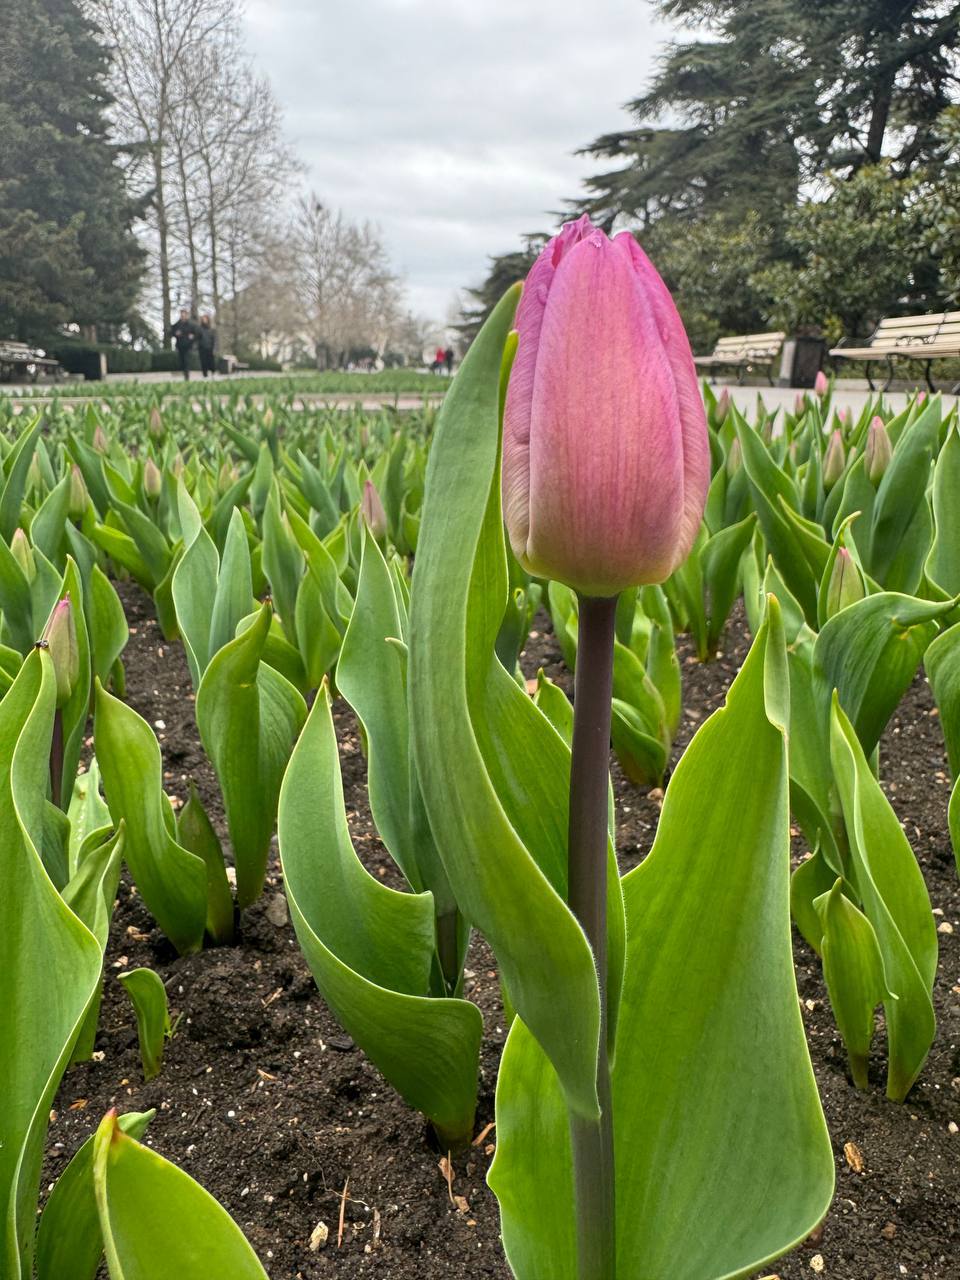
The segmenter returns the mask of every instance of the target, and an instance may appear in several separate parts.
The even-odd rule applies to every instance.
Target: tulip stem
[[[57,707],[54,717],[49,763],[50,767],[51,799],[53,804],[58,808],[62,807],[62,779],[64,759],[64,731],[62,710]]]
[[[579,618],[575,685],[568,841],[568,903],[584,931],[595,956],[600,993],[601,1014],[597,1082],[601,1114],[598,1121],[571,1114],[571,1124],[580,1280],[615,1280],[614,1134],[607,1038],[607,890],[608,800],[614,646],[617,598],[579,597]]]

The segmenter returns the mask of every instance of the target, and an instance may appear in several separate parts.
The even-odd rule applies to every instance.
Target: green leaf
[[[162,764],[159,746],[151,727],[131,708],[105,691],[98,681],[96,686],[94,734],[95,752],[102,775],[106,799],[115,823],[124,822],[126,830],[124,856],[142,899],[168,937],[183,955],[201,948],[206,914],[207,874],[203,861],[177,844],[168,828],[165,813],[167,802],[162,789]]]
[[[948,596],[960,595],[960,513],[956,496],[960,493],[960,431],[954,425],[950,429],[936,462],[933,487],[933,509],[935,533],[925,564],[926,575]]]
[[[506,602],[508,581],[499,498],[499,371],[518,295],[509,290],[477,337],[444,401],[430,454],[424,511],[411,590],[409,700],[415,762],[431,828],[461,911],[482,930],[494,950],[512,1005],[545,1047],[560,1076],[570,1105],[585,1117],[597,1116],[596,1068],[600,1025],[599,990],[589,943],[566,904],[566,834],[570,753],[566,744],[495,657],[495,644]],[[611,1034],[620,984],[623,926],[619,884],[611,851],[610,952]]]
[[[194,784],[191,779],[188,799],[177,817],[177,839],[183,847],[203,859],[207,873],[207,901],[206,928],[212,939],[219,944],[231,943],[234,938],[234,908],[221,843],[203,806]]]
[[[103,685],[107,683],[126,646],[129,636],[127,621],[119,598],[112,584],[99,567],[94,564],[90,572],[88,589],[84,594],[88,632],[92,654],[93,674]]]
[[[36,1257],[37,1280],[94,1280],[103,1256],[103,1240],[98,1217],[93,1181],[93,1156],[94,1138],[92,1134],[77,1151],[57,1181],[43,1209],[38,1230]],[[117,1117],[117,1123],[123,1132],[136,1139],[141,1138],[156,1112],[152,1110],[142,1113],[130,1113]]]
[[[172,1034],[166,990],[160,976],[152,969],[142,967],[118,974],[118,979],[127,991],[135,1010],[141,1058],[145,1082],[153,1079],[161,1070],[165,1040]]]
[[[825,1213],[833,1192],[833,1157],[808,1056],[795,985],[788,906],[789,839],[783,638],[775,614],[760,634],[722,709],[711,716],[683,755],[667,790],[655,844],[647,860],[624,878],[628,952],[613,1074],[616,1167],[618,1280],[715,1280],[745,1277],[804,1238]],[[497,1153],[488,1178],[501,1203],[505,1247],[517,1280],[576,1280],[570,1152],[566,1118],[555,1073],[525,1026],[517,1020],[508,1037],[497,1088]]]
[[[93,934],[103,952],[106,948],[120,874],[123,850],[123,827],[114,832],[108,825],[90,832],[79,848],[76,868],[63,890],[64,901]],[[93,1052],[99,1020],[102,990],[102,978],[87,1010],[82,1028],[72,1051],[71,1064],[89,1059]]]
[[[740,580],[739,567],[742,556],[750,542],[757,522],[756,515],[752,513],[741,521],[714,534],[705,545],[701,555],[701,562],[708,599],[708,650],[715,652],[737,595]]]
[[[462,1143],[470,1134],[476,1100],[478,1057],[483,1022],[478,1009],[466,1000],[427,997],[435,948],[433,895],[396,892],[365,871],[355,854],[346,822],[336,740],[326,688],[321,689],[286,771],[280,798],[279,841],[286,892],[299,942],[322,995],[340,1022],[389,1081],[411,1105],[428,1116],[452,1145]]]
[[[32,424],[22,431],[3,465],[4,484],[0,493],[0,539],[9,543],[20,521],[29,468],[44,421],[42,415],[38,415]]]
[[[272,619],[269,605],[262,606],[253,624],[213,656],[202,678],[196,701],[196,718],[204,748],[214,766],[220,783],[236,865],[238,906],[244,908],[256,900],[262,889],[271,838],[274,831],[281,780],[296,739],[306,717],[306,706],[300,693],[285,677],[262,661]]]
[[[215,1260],[217,1274],[235,1280],[269,1280],[245,1237],[221,1205],[184,1172],[123,1132],[114,1113],[106,1115],[94,1138],[93,1181],[110,1280],[202,1280],[211,1280],[211,1260]]]
[[[823,706],[834,688],[839,691],[841,704],[851,719],[867,755],[873,752],[889,719],[913,679],[930,641],[937,633],[936,621],[951,609],[953,602],[928,602],[898,594],[885,592],[869,596],[840,611],[824,624],[814,648],[814,670]]]
[[[100,977],[102,954],[95,938],[65,903],[43,868],[38,848],[48,777],[48,760],[57,686],[49,655],[36,650],[29,655],[11,689],[0,702],[0,882],[17,890],[0,895],[0,966],[4,975],[4,997],[0,1002],[0,1199],[1,1208],[0,1271],[8,1280],[30,1280],[41,1165],[50,1106]]]
[[[842,893],[842,879],[838,879],[830,890],[816,899],[813,904],[821,923],[822,937],[819,949],[822,955],[824,976],[835,1018],[847,1051],[853,1079],[858,1088],[868,1088],[868,1065],[877,1005],[897,997],[887,992],[879,943],[870,920]]]
[[[937,935],[926,887],[911,848],[897,818],[868,765],[866,754],[850,721],[835,697],[831,717],[831,755],[850,843],[851,878],[879,943],[887,987],[899,998],[885,1003],[889,1051],[887,1094],[895,1101],[903,1101],[923,1066],[936,1031],[931,995],[937,964]]]

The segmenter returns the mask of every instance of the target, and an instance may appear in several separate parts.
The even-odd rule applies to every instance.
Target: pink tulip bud
[[[585,217],[567,225],[547,244],[528,275],[517,313],[518,344],[505,406],[502,483],[505,524],[517,559],[533,575],[558,579],[588,596],[611,596],[629,586],[663,581],[687,556],[700,524],[710,477],[710,455],[703,402],[686,334],[669,292],[631,234],[623,232],[611,240]]]
[[[841,432],[838,428],[832,434],[825,454],[823,466],[823,480],[825,488],[829,491],[835,485],[842,475],[846,464],[846,456]]]
[[[845,427],[849,425],[852,418],[852,414],[849,407],[843,407],[838,412],[838,421]]]
[[[798,393],[795,398],[794,412],[794,416],[800,418],[806,410],[806,400],[804,396]]]
[[[869,428],[864,453],[866,474],[872,485],[876,488],[885,473],[892,458],[892,445],[883,420],[878,416],[873,416]]]
[[[861,573],[846,547],[840,547],[834,563],[827,591],[826,608],[826,618],[831,618],[842,609],[864,598],[866,593]]]
[[[143,484],[144,490],[148,497],[155,499],[159,497],[162,487],[162,475],[152,458],[148,458],[145,464],[143,474]]]
[[[829,381],[823,370],[818,370],[815,378],[814,387],[815,394],[821,398],[826,395],[829,390]]]
[[[48,650],[53,663],[57,686],[56,706],[61,708],[69,699],[79,679],[79,651],[70,597],[64,597],[54,606],[38,645]]]
[[[364,487],[361,504],[362,515],[370,531],[376,540],[382,540],[387,534],[387,519],[381,498],[376,488],[371,481],[366,480]]]
[[[163,437],[165,431],[163,419],[160,409],[156,406],[153,406],[150,411],[148,419],[148,431],[152,438],[159,439]]]
[[[107,453],[109,446],[109,442],[107,437],[101,426],[97,424],[94,431],[92,441],[92,446],[94,450],[102,454]]]
[[[917,394],[916,400],[916,404],[920,406],[924,404],[927,398],[927,392],[922,390]]]

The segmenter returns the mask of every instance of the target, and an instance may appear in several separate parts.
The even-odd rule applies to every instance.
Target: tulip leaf
[[[652,852],[624,881],[628,957],[613,1072],[618,1280],[710,1280],[746,1276],[802,1240],[823,1216],[833,1193],[833,1159],[798,1010],[789,921],[789,835],[783,637],[775,616],[759,635],[725,703],[698,732],[671,778]],[[501,1203],[505,1248],[517,1280],[576,1280],[570,1146],[557,1075],[522,1021],[515,1021],[508,1037],[497,1088],[497,1153],[488,1178]]]
[[[212,1259],[218,1274],[233,1280],[269,1280],[246,1238],[224,1208],[185,1172],[123,1132],[114,1113],[107,1114],[95,1135],[93,1151],[93,1183],[110,1280],[202,1280],[210,1280]]]
[[[90,831],[78,851],[77,866],[63,890],[63,899],[95,937],[102,951],[106,949],[121,868],[123,849],[123,825],[116,832],[108,826]],[[99,1020],[102,991],[102,979],[91,1001],[71,1056],[71,1063],[89,1059],[93,1052]]]
[[[300,693],[286,678],[262,660],[273,617],[269,605],[262,606],[252,625],[214,655],[202,677],[196,703],[196,720],[205,750],[214,766],[220,783],[236,865],[238,906],[244,908],[256,900],[262,889],[271,838],[274,832],[281,781],[294,744],[306,717],[306,706]]]
[[[956,498],[960,491],[960,431],[954,425],[949,431],[945,442],[938,456],[934,473],[933,494],[934,535],[925,564],[926,575],[949,597],[960,595],[960,512]]]
[[[507,600],[508,578],[500,503],[498,374],[517,299],[515,288],[505,295],[476,339],[444,401],[429,458],[424,509],[411,592],[409,696],[414,758],[430,825],[461,911],[482,930],[494,950],[511,1003],[544,1047],[560,1077],[570,1107],[587,1118],[598,1115],[596,1083],[600,1009],[597,975],[589,943],[565,901],[569,755],[566,743],[496,658],[495,645]],[[624,916],[612,850],[609,899],[611,1035],[614,1027],[622,957]]]
[[[842,880],[838,879],[828,892],[815,899],[813,904],[821,924],[822,936],[819,949],[822,955],[824,976],[835,1018],[847,1051],[854,1083],[860,1088],[868,1087],[868,1063],[875,1022],[875,1009],[880,1003],[897,997],[888,993],[884,977],[883,960],[875,932],[869,920],[842,892]]]
[[[937,964],[937,934],[924,881],[911,848],[897,818],[867,762],[866,754],[853,726],[835,696],[831,716],[831,756],[849,838],[852,881],[861,899],[863,911],[874,929],[882,957],[886,985],[899,998],[885,1003],[889,1053],[887,1093],[894,1100],[902,1102],[920,1072],[935,1034],[935,1019],[931,995]]]
[[[184,954],[201,948],[206,912],[206,870],[202,860],[177,844],[167,824],[167,802],[162,789],[162,763],[159,745],[151,727],[131,708],[105,691],[98,681],[96,688],[94,732],[95,751],[103,780],[106,800],[115,823],[125,822],[125,857],[142,899],[177,950]]]
[[[86,770],[76,776],[68,809],[68,817],[70,821],[70,831],[68,873],[72,877],[78,869],[80,850],[89,834],[110,824],[110,812],[100,793],[100,774],[96,759],[92,757]]]
[[[850,717],[866,753],[872,753],[892,713],[912,681],[930,641],[937,633],[937,620],[950,610],[953,602],[929,602],[894,593],[882,592],[865,598],[845,608],[824,624],[814,648],[814,672],[825,707],[831,690],[838,689],[842,706]]]
[[[217,944],[228,944],[234,940],[234,909],[232,896],[227,876],[222,846],[198,795],[195,785],[191,779],[187,801],[177,816],[177,838],[182,847],[201,858],[205,864],[207,876],[207,901],[206,930]]]
[[[397,892],[366,872],[354,852],[346,821],[337,747],[326,687],[322,688],[292,756],[284,778],[279,807],[279,842],[286,892],[298,940],[320,990],[334,1014],[375,1065],[412,1106],[426,1114],[452,1146],[469,1138],[475,1107],[482,1018],[476,1006],[461,999],[427,998],[436,943],[433,895]]]
[[[95,1280],[103,1255],[103,1240],[98,1217],[93,1181],[93,1156],[94,1138],[92,1134],[77,1151],[58,1179],[43,1209],[37,1234],[36,1263],[37,1280]],[[152,1110],[144,1113],[128,1113],[117,1117],[121,1131],[136,1139],[142,1137],[156,1112]]]
[[[0,895],[0,967],[5,976],[4,998],[0,1002],[0,1188],[2,1231],[0,1238],[0,1272],[9,1280],[30,1280],[36,1210],[45,1137],[50,1106],[88,1008],[98,989],[103,955],[95,937],[67,905],[50,880],[41,861],[38,846],[48,776],[49,752],[56,695],[56,681],[49,655],[36,650],[27,657],[14,684],[0,703],[0,882],[17,890]]]
[[[112,584],[97,564],[93,564],[84,593],[84,600],[93,667],[93,674],[101,683],[106,684],[127,643],[129,636],[128,626],[122,605]]]
[[[933,530],[933,526],[926,495],[933,453],[938,443],[940,420],[940,402],[934,398],[915,421],[910,423],[896,442],[891,461],[884,474],[877,490],[870,541],[869,573],[887,590],[910,593],[917,588]]]
[[[129,996],[134,1007],[137,1025],[139,1046],[145,1082],[153,1079],[161,1070],[165,1038],[169,1038],[172,1033],[166,990],[162,980],[156,971],[143,967],[118,974],[118,978]]]

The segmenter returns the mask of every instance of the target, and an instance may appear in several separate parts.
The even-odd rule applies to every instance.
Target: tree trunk
[[[163,168],[162,145],[158,138],[153,147],[153,163],[155,182],[155,199],[157,215],[158,243],[158,256],[162,302],[162,316],[163,338],[165,344],[170,340],[169,336],[172,325],[172,314],[170,292],[169,233],[166,210]]]

